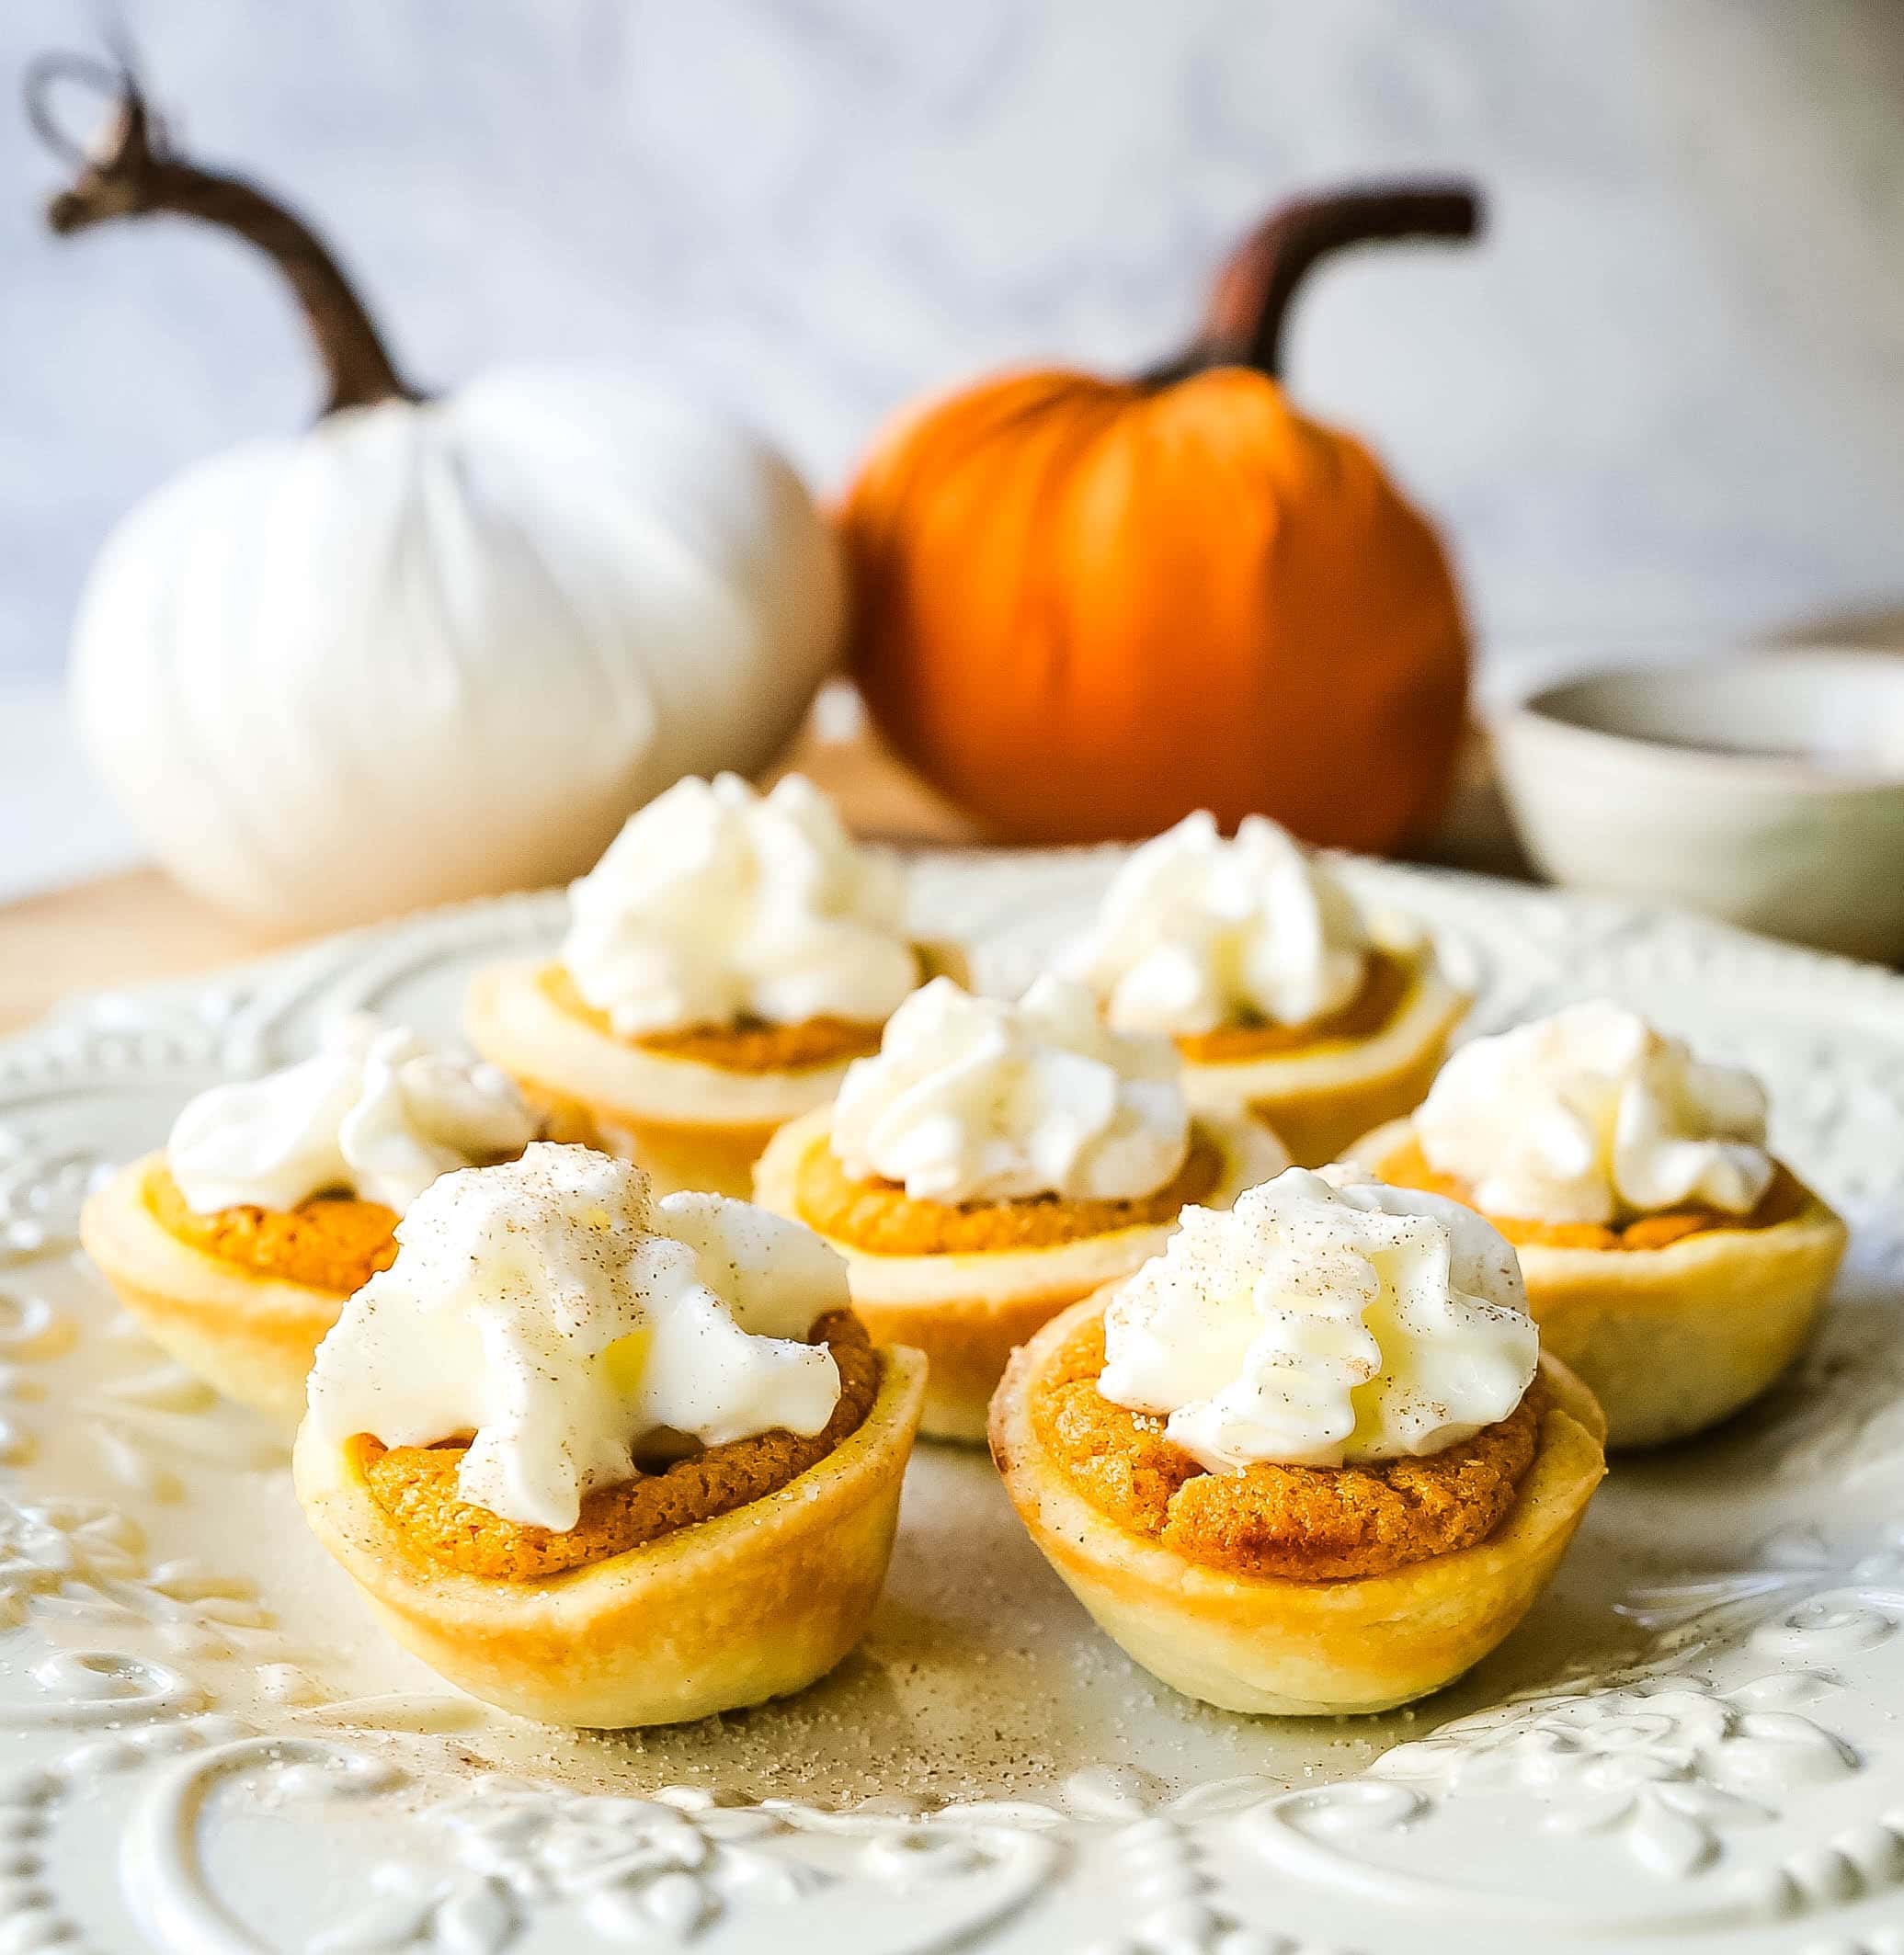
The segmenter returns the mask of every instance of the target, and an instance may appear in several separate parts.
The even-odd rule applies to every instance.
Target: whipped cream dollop
[[[1431,1166],[1466,1184],[1477,1207],[1490,1213],[1559,1222],[1610,1223],[1624,1217],[1692,1205],[1734,1215],[1754,1209],[1773,1178],[1773,1162],[1766,1148],[1767,1096],[1755,1076],[1741,1069],[1699,1062],[1682,1040],[1664,1036],[1636,1013],[1607,1001],[1576,1006],[1498,1036],[1474,1040],[1453,1054],[1413,1119],[1419,1145]]]
[[[1168,1246],[1119,1289],[1105,1312],[1106,1360],[1098,1388],[1107,1401],[1166,1418],[1166,1436],[1213,1472],[1238,1472],[1258,1461],[1328,1466],[1438,1452],[1512,1413],[1534,1375],[1539,1347],[1514,1249],[1483,1217],[1447,1199],[1393,1187],[1336,1165],[1315,1173],[1294,1167],[1241,1195],[1231,1212],[1189,1207]]]
[[[1354,998],[1363,981],[1370,939],[1362,914],[1329,866],[1265,816],[1246,816],[1233,839],[1222,837],[1213,814],[1199,811],[1136,849],[1118,872],[1089,932],[1061,953],[1059,969],[1092,988],[1114,1027],[1170,1035],[1201,1035],[1240,1021],[1297,1026],[1340,1008]]]
[[[336,1445],[365,1433],[389,1446],[423,1445],[473,1432],[459,1470],[459,1496],[511,1521],[564,1531],[575,1528],[587,1494],[633,1478],[635,1458],[681,1449],[684,1438],[714,1445],[779,1428],[809,1437],[825,1427],[839,1398],[839,1375],[830,1351],[801,1341],[822,1313],[849,1306],[845,1263],[806,1229],[728,1197],[683,1193],[655,1200],[642,1171],[584,1148],[539,1142],[514,1163],[445,1176],[414,1204],[399,1227],[396,1262],[356,1293],[319,1347],[309,1387],[309,1419]]]
[[[846,1074],[831,1118],[831,1147],[849,1176],[900,1183],[911,1198],[949,1203],[1009,1199],[1049,1194],[1073,1199],[1119,1199],[1150,1194],[1175,1176],[1188,1152],[1190,1122],[1174,1049],[1161,1040],[1120,1033],[1103,1025],[1089,991],[1047,974],[1015,1003],[975,995],[941,976],[911,995],[889,1019],[878,1055],[854,1062]]]
[[[764,797],[736,775],[683,779],[632,816],[596,867],[570,887],[570,926],[558,954],[581,996],[625,1037],[752,1017],[782,1024],[830,1017],[863,1023],[881,1023],[918,982],[918,960],[905,928],[905,890],[896,861],[854,845],[827,800],[803,777],[786,776]]]
[[[496,1067],[434,1050],[407,1028],[384,1025],[369,1015],[351,1015],[327,1026],[314,1056],[261,1078],[213,1087],[189,1102],[176,1120],[167,1146],[168,1169],[190,1210],[204,1214],[240,1205],[288,1211],[322,1191],[343,1190],[402,1213],[425,1188],[448,1171],[518,1153],[537,1136],[538,1120],[509,1077]]]

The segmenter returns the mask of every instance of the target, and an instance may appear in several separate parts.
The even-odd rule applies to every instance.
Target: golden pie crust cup
[[[371,1493],[352,1448],[322,1440],[307,1421],[292,1454],[296,1492],[315,1536],[355,1581],[382,1628],[442,1677],[489,1704],[549,1724],[620,1729],[690,1721],[799,1691],[834,1668],[860,1641],[884,1584],[924,1389],[925,1363],[916,1351],[884,1348],[880,1389],[863,1422],[829,1454],[773,1494],[610,1557],[535,1581],[503,1581],[463,1574],[418,1553]]]
[[[340,1313],[346,1294],[274,1277],[211,1255],[171,1234],[154,1214],[149,1189],[153,1177],[165,1170],[165,1155],[158,1151],[129,1165],[89,1198],[80,1216],[80,1242],[126,1309],[155,1344],[222,1395],[263,1414],[291,1434],[305,1411],[305,1382],[318,1344]]]
[[[1108,1232],[1048,1246],[930,1255],[875,1255],[816,1231],[847,1262],[853,1309],[876,1342],[897,1341],[924,1352],[929,1367],[921,1433],[929,1438],[983,1444],[990,1400],[1013,1350],[1075,1301],[1130,1274],[1159,1251],[1176,1225],[1174,1220]],[[779,1214],[812,1226],[797,1198],[800,1167],[811,1150],[829,1144],[830,1106],[791,1122],[774,1136],[755,1170],[753,1199]],[[1197,1120],[1198,1130],[1216,1143],[1224,1159],[1220,1178],[1200,1205],[1228,1208],[1244,1189],[1279,1172],[1284,1160],[1273,1136],[1248,1119],[1210,1117]]]
[[[1807,1342],[1832,1285],[1849,1238],[1845,1223],[1815,1192],[1799,1181],[1800,1207],[1789,1217],[1760,1226],[1706,1229],[1661,1247],[1602,1249],[1530,1244],[1517,1246],[1532,1314],[1541,1326],[1543,1347],[1577,1372],[1600,1400],[1607,1417],[1609,1448],[1633,1450],[1682,1439],[1718,1425],[1761,1396],[1791,1367]],[[1403,1120],[1369,1133],[1351,1150],[1351,1158],[1379,1176],[1414,1141],[1413,1121]]]
[[[1247,1575],[1201,1564],[1114,1521],[1089,1502],[1035,1435],[1032,1400],[1072,1333],[1109,1301],[1104,1292],[1073,1305],[1015,1355],[991,1405],[990,1446],[1009,1494],[1037,1546],[1099,1625],[1134,1661],[1180,1693],[1229,1711],[1295,1717],[1374,1712],[1406,1704],[1451,1684],[1507,1638],[1552,1576],[1604,1472],[1603,1421],[1590,1392],[1565,1366],[1544,1355],[1540,1364],[1550,1395],[1535,1453],[1505,1518],[1483,1542],[1370,1577],[1309,1581]]]
[[[1271,1125],[1297,1165],[1314,1168],[1336,1161],[1360,1135],[1419,1106],[1445,1058],[1451,1038],[1472,1001],[1448,979],[1430,948],[1387,952],[1410,965],[1409,983],[1393,1016],[1378,1029],[1364,1036],[1327,1038],[1289,1051],[1219,1063],[1186,1060],[1181,1074],[1191,1109],[1201,1113],[1252,1113]]]
[[[620,1039],[562,1006],[550,989],[559,966],[541,960],[510,961],[479,970],[470,983],[464,1007],[464,1032],[482,1055],[511,1075],[532,1105],[567,1103],[584,1109],[609,1150],[643,1166],[660,1194],[686,1189],[750,1198],[754,1165],[779,1127],[835,1097],[850,1060],[766,1072],[738,1072]],[[954,946],[920,944],[921,983],[930,974],[963,975],[965,960]]]

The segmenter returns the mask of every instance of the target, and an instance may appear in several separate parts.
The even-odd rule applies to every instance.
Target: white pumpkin
[[[71,688],[86,752],[151,849],[181,881],[224,906],[275,924],[323,928],[438,901],[576,876],[600,854],[631,810],[686,773],[758,770],[789,740],[835,652],[842,619],[841,574],[830,532],[791,468],[755,438],[628,381],[498,373],[442,402],[388,402],[334,413],[303,437],[247,444],[188,471],[122,520],[92,572],[76,626]]]
[[[837,650],[843,621],[843,575],[831,531],[789,464],[758,439],[661,390],[625,378],[526,370],[496,373],[446,399],[410,398],[336,266],[302,224],[253,189],[169,157],[131,83],[122,79],[119,128],[50,213],[62,232],[149,209],[182,211],[236,228],[279,258],[302,303],[328,367],[333,407],[308,434],[247,444],[192,468],[128,516],[106,544],[84,594],[74,651],[72,697],[87,753],[151,849],[181,881],[223,906],[283,927],[325,928],[425,904],[578,875],[602,851],[630,811],[684,774],[758,770],[791,737]]]

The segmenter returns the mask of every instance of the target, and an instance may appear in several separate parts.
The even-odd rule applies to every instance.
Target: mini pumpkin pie
[[[1090,986],[1113,1027],[1171,1037],[1183,1059],[1185,1094],[1198,1112],[1257,1114],[1270,1124],[1299,1165],[1322,1165],[1375,1124],[1411,1110],[1428,1089],[1469,1000],[1445,977],[1427,939],[1403,918],[1364,915],[1330,867],[1264,816],[1246,816],[1233,839],[1223,838],[1211,813],[1198,812],[1135,850],[1114,880],[1089,930],[1060,954],[1059,969]]]
[[[929,1365],[923,1429],[932,1437],[982,1440],[987,1404],[1011,1350],[1063,1307],[1144,1262],[1167,1238],[1187,1201],[1226,1208],[1242,1189],[1287,1165],[1282,1146],[1258,1121],[1190,1114],[1178,1082],[1175,1057],[1167,1041],[1110,1030],[1081,987],[1046,976],[1016,1003],[974,996],[945,977],[918,991],[890,1019],[879,1056],[854,1063],[835,1103],[787,1125],[770,1142],[757,1169],[757,1199],[779,1213],[805,1223],[847,1258],[855,1306],[874,1335],[923,1349]]]
[[[785,777],[764,797],[735,776],[684,779],[633,816],[596,868],[570,888],[570,926],[555,960],[511,962],[478,972],[468,995],[466,1028],[477,1048],[518,1079],[531,1099],[585,1106],[605,1142],[640,1161],[659,1186],[747,1194],[753,1163],[780,1124],[833,1098],[850,1060],[877,1051],[883,1023],[902,999],[936,969],[959,969],[956,952],[915,944],[905,932],[903,880],[894,859],[853,845],[827,800],[801,776]]]
[[[681,1192],[656,1201],[640,1169],[587,1149],[540,1144],[513,1164],[446,1176],[414,1205],[400,1226],[397,1260],[354,1296],[319,1351],[293,1461],[296,1492],[311,1525],[393,1638],[458,1687],[496,1706],[553,1724],[617,1728],[690,1720],[799,1690],[834,1666],[860,1638],[883,1585],[923,1390],[924,1363],[915,1352],[874,1349],[849,1305],[844,1266],[806,1232],[730,1198]]]
[[[1603,1001],[1573,1007],[1457,1051],[1412,1119],[1385,1125],[1355,1146],[1354,1158],[1390,1180],[1448,1194],[1481,1211],[1518,1245],[1531,1306],[1547,1348],[1565,1358],[1602,1399],[1613,1447],[1643,1447],[1683,1438],[1718,1423],[1763,1392],[1797,1356],[1829,1290],[1847,1241],[1843,1222],[1766,1148],[1767,1097],[1749,1072],[1701,1062],[1631,1011]]]
[[[395,1256],[394,1227],[405,1209],[444,1171],[515,1157],[539,1135],[583,1136],[587,1123],[570,1108],[534,1113],[510,1080],[496,1068],[434,1051],[409,1030],[358,1015],[329,1026],[314,1056],[259,1079],[217,1086],[195,1098],[179,1113],[165,1148],[130,1164],[87,1202],[81,1220],[82,1243],[126,1307],[153,1339],[219,1392],[293,1428],[303,1413],[305,1379],[316,1347],[348,1297]]]
[[[1565,1366],[1541,1355],[1511,1245],[1461,1205],[1332,1167],[1320,1176],[1297,1168],[1243,1194],[1229,1215],[1192,1209],[1158,1258],[1055,1319],[1015,1356],[991,1407],[991,1446],[1009,1495],[1034,1540],[1098,1622],[1137,1663],[1182,1693],[1232,1711],[1289,1715],[1373,1711],[1404,1704],[1447,1685],[1501,1642],[1551,1577],[1604,1472],[1602,1419],[1590,1393]]]

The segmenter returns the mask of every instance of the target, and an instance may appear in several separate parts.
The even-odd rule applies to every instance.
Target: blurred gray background
[[[1371,254],[1328,271],[1302,307],[1291,376],[1305,404],[1367,432],[1453,533],[1496,668],[1539,646],[1772,630],[1904,603],[1904,5],[1886,0],[327,0],[319,7],[245,0],[126,0],[120,11],[194,153],[283,188],[339,244],[414,377],[445,387],[495,361],[554,357],[656,368],[762,423],[830,490],[884,413],[919,388],[1032,356],[1129,367],[1174,346],[1225,244],[1283,191],[1374,171],[1465,168],[1488,187],[1495,222],[1480,251]],[[86,560],[117,512],[182,464],[246,433],[296,426],[314,404],[314,375],[281,290],[239,245],[169,220],[58,244],[37,228],[37,202],[58,176],[10,108],[0,110],[0,679],[51,681]],[[98,45],[98,9],[72,0],[6,0],[0,11],[0,78],[44,47]]]

